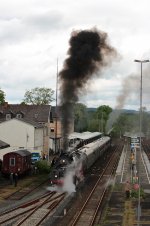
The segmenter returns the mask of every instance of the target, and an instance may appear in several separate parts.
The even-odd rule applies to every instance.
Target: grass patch
[[[138,199],[139,195],[139,190],[132,190],[131,193],[131,197],[137,199]],[[145,198],[146,196],[144,191],[141,187],[140,192],[140,198],[146,199]]]
[[[134,225],[135,221],[135,213],[134,209],[132,205],[132,201],[130,200],[126,201],[125,202],[125,206],[124,213],[123,217],[124,215],[123,220],[123,224],[121,225],[126,226]]]

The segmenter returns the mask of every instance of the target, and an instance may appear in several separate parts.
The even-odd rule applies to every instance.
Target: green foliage
[[[74,130],[77,132],[82,132],[87,130],[87,109],[85,105],[81,103],[77,103],[76,105],[75,103],[74,110],[74,119],[75,117],[74,124],[74,128],[75,126]]]
[[[112,111],[112,108],[107,105],[101,105],[103,106],[99,106],[97,109],[96,114],[100,116],[102,116],[103,113],[104,115],[103,116],[105,120],[108,120],[109,116],[109,115]]]
[[[103,132],[105,132],[105,129],[106,123],[109,117],[109,115],[112,110],[113,109],[108,106],[104,105],[97,108],[96,112],[92,111],[88,111],[87,107],[83,104],[81,103],[77,103],[74,107],[74,116],[75,120],[74,121],[75,131],[78,132],[89,131],[93,132],[98,131],[102,131],[101,127],[102,128],[103,126]],[[104,118],[103,119],[103,120],[100,119]]]
[[[50,171],[50,164],[45,160],[39,160],[41,161],[37,161],[35,164],[35,165],[38,169],[39,173],[49,173]]]
[[[22,103],[28,104],[43,105],[49,104],[55,99],[53,98],[52,97],[54,93],[54,91],[50,88],[42,88],[36,87],[36,88],[29,90],[25,92],[24,99]]]
[[[125,131],[129,131],[127,130],[128,122],[128,118],[126,114],[121,114],[118,118],[116,122],[114,123],[113,128],[113,132],[112,132],[114,136],[122,136],[120,135],[124,134]]]
[[[139,190],[132,190],[131,193],[131,197],[138,199],[139,195]],[[140,196],[141,198],[145,198],[145,194],[143,189],[141,187],[140,192]]]
[[[3,104],[5,101],[5,95],[4,90],[3,92],[0,88],[0,104]]]
[[[88,129],[87,130],[91,132],[99,131],[99,120],[94,118],[88,121]]]
[[[95,118],[99,119],[98,120],[99,127],[99,131],[104,132],[105,134],[105,129],[107,121],[108,121],[109,115],[112,111],[112,108],[107,105],[101,105],[103,106],[99,106],[96,111],[95,114]]]
[[[138,112],[136,113],[124,113],[120,114],[120,115],[116,121],[113,125],[113,130],[112,135],[115,136],[115,137],[124,135],[125,132],[137,133],[139,130],[139,114]],[[150,115],[149,113],[144,111],[144,109],[143,108],[142,119],[142,131],[145,135],[150,136],[150,129],[149,131],[150,125]]]
[[[90,112],[84,104],[79,103],[74,106],[74,114],[75,122],[74,120],[75,130],[76,132],[91,131],[91,132],[98,131],[105,132],[106,125],[110,114],[112,112],[112,108],[106,105],[99,106],[95,111],[91,110]],[[124,112],[120,114],[120,115],[116,120],[114,124],[112,125],[113,129],[111,133],[112,138],[113,137],[122,137],[126,131],[127,132],[135,133],[139,131],[139,114],[138,112],[132,113],[134,112]],[[144,135],[150,136],[150,115],[146,110],[144,107],[142,110],[142,131],[146,134]]]

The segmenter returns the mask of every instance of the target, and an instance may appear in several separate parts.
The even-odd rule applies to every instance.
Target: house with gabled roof
[[[17,104],[8,104],[6,101],[5,103],[0,105],[0,122],[1,122],[14,118],[21,118],[26,120],[30,120],[36,122],[40,124],[44,124],[48,122],[49,122],[50,117],[50,113],[51,107],[50,105],[35,105]]]
[[[51,106],[49,105],[37,105],[15,104],[10,104],[6,103],[2,105],[0,105],[0,140],[2,140],[7,143],[10,144],[10,148],[8,148],[12,150],[16,150],[21,147],[22,148],[28,148],[28,150],[41,150],[41,151],[43,155],[48,153],[49,147],[50,124],[50,116]]]
[[[37,105],[15,104],[9,104],[6,102],[2,105],[0,105],[0,139],[9,144],[10,144],[9,150],[17,150],[20,148],[25,148],[29,150],[35,150],[40,149],[43,155],[47,155],[51,149],[53,153],[58,152],[61,148],[62,129],[61,118],[61,107],[55,107],[48,105]],[[73,122],[70,133],[74,132],[74,124]]]

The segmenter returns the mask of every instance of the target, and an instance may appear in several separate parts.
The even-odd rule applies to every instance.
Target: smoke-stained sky
[[[140,78],[140,64],[134,63],[134,59],[146,59],[150,57],[150,50],[149,45],[150,35],[150,31],[148,27],[148,21],[150,21],[150,15],[149,11],[150,5],[150,0],[145,0],[141,1],[137,0],[112,0],[95,0],[94,2],[87,0],[78,0],[74,1],[64,0],[57,0],[53,1],[47,0],[0,0],[0,88],[4,90],[6,94],[6,100],[10,103],[20,103],[24,96],[25,90],[43,86],[55,89],[57,65],[57,57],[59,61],[59,72],[63,67],[63,63],[66,58],[70,35],[73,30],[88,29],[95,26],[100,30],[106,32],[109,38],[109,43],[115,48],[120,55],[120,60],[113,63],[111,67],[104,71],[102,77],[94,78],[92,82],[85,87],[87,91],[84,96],[81,97],[81,101],[89,107],[97,107],[103,104],[108,105],[115,108],[118,104],[117,100],[128,90],[129,80],[132,92],[128,99],[127,97],[123,104],[123,108],[135,109],[139,109],[138,82]],[[149,87],[146,81],[146,88],[143,83],[143,105],[150,109],[149,102]],[[150,65],[143,65],[143,80],[147,81],[146,77],[150,70]],[[136,77],[136,81],[134,85],[131,76]],[[137,91],[133,92],[134,88]]]
[[[95,28],[93,28],[89,30],[80,30],[72,32],[69,44],[68,56],[64,63],[62,71],[61,70],[59,74],[60,92],[59,98],[62,111],[63,133],[63,137],[67,139],[64,142],[64,149],[68,148],[67,147],[67,141],[68,141],[67,137],[70,131],[70,126],[73,119],[73,110],[74,104],[78,102],[86,84],[94,75],[100,76],[102,73],[102,69],[107,67],[111,64],[111,60],[117,58],[117,53],[115,49],[108,44],[107,38],[108,38],[106,33],[103,33]]]

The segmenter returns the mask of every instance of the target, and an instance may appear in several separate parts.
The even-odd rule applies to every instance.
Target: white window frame
[[[15,158],[10,158],[9,161],[9,165],[11,166],[15,166]],[[12,162],[12,159],[14,164],[12,164],[11,160]]]

